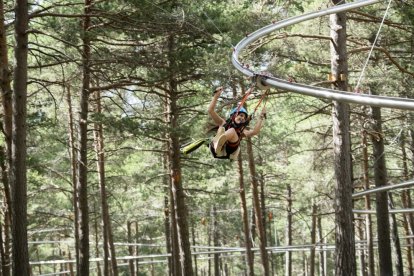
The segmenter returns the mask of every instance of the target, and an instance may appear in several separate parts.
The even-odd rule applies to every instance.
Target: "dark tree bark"
[[[2,266],[1,264],[0,276],[1,275],[3,276],[3,270],[8,271],[6,264],[7,264],[6,260],[6,256],[4,248],[3,234],[3,230],[2,229],[4,224],[3,224],[0,219],[0,254]]]
[[[79,214],[78,216],[79,211],[77,205],[78,200],[77,195],[78,197],[77,186],[77,154],[75,142],[74,123],[72,104],[71,88],[68,84],[66,87],[67,92],[66,94],[66,98],[68,106],[68,125],[69,139],[68,143],[70,156],[71,166],[72,185],[73,191],[73,198],[74,222],[75,229],[74,233],[75,243],[75,250],[76,266],[80,265],[79,264],[79,243],[77,242],[79,239]]]
[[[13,104],[12,155],[11,177],[12,211],[12,237],[13,243],[12,260],[12,270],[14,275],[30,275],[30,270],[27,239],[27,166],[26,162],[27,152],[26,140],[27,134],[27,127],[26,123],[27,113],[27,84],[28,74],[27,70],[28,48],[28,24],[29,20],[28,11],[29,6],[27,0],[17,0],[15,10],[15,35],[16,39],[15,54],[15,60],[13,94],[12,100]]]
[[[240,194],[241,216],[242,214],[243,227],[245,246],[246,250],[245,254],[246,268],[246,275],[250,276],[254,276],[254,256],[252,250],[252,241],[249,229],[249,219],[246,198],[246,194],[244,181],[242,161],[242,153],[240,150],[238,161],[239,183],[240,188],[239,192]]]
[[[163,145],[164,152],[162,156],[163,166],[164,171],[166,172],[163,178],[163,182],[165,187],[165,193],[166,193],[164,201],[165,211],[165,217],[164,221],[166,240],[166,252],[172,255],[168,259],[168,275],[174,276],[179,274],[180,268],[175,266],[180,262],[175,258],[178,258],[178,242],[175,219],[175,214],[174,210],[173,201],[172,188],[171,177],[169,177],[170,168],[169,155],[169,135],[167,130],[164,134],[165,141],[166,141]],[[169,119],[168,95],[166,94],[164,98],[164,121],[165,125],[168,125]]]
[[[138,221],[135,221],[134,226],[135,224],[135,243],[138,244],[139,242],[139,225]],[[135,262],[135,275],[139,276],[139,260],[138,257]],[[139,257],[138,256],[140,255],[139,246],[137,246],[139,245],[135,246],[135,256]]]
[[[11,239],[10,235],[11,227],[11,198],[9,180],[10,173],[9,159],[5,156],[8,151],[6,148],[0,147],[0,159],[2,160],[0,164],[1,170],[1,175],[3,184],[4,192],[4,202],[5,208],[3,217],[4,223],[0,224],[0,232],[2,232],[1,239],[2,237],[0,255],[1,253],[1,271],[3,274],[3,276],[8,276],[11,274],[10,251]]]
[[[210,227],[209,226],[207,235],[208,237],[208,246],[211,247],[211,242],[212,230],[211,232],[212,227]],[[211,254],[206,255],[208,256],[208,276],[212,275],[211,274]]]
[[[214,247],[218,247],[219,245],[219,240],[218,225],[216,207],[214,206],[213,205],[211,217],[212,219],[212,229],[213,241],[213,245]],[[216,253],[215,253],[213,257],[214,261],[214,276],[220,276],[220,254]]]
[[[378,243],[379,265],[380,269],[379,274],[382,276],[389,276],[393,275],[391,250],[390,239],[390,227],[387,192],[380,192],[376,194],[377,233],[378,237]],[[374,120],[372,141],[373,147],[374,167],[375,187],[382,187],[387,185],[387,172],[384,151],[384,143],[382,129],[381,110],[377,107],[372,107],[372,117]]]
[[[291,246],[292,244],[292,216],[293,218],[292,209],[292,192],[291,187],[288,183],[287,188],[287,197],[286,195],[287,203],[287,215],[286,236],[286,246]],[[291,276],[292,274],[292,254],[290,250],[287,250],[285,254],[285,275],[287,276]]]
[[[368,272],[366,264],[366,260],[365,250],[361,248],[358,250],[359,262],[359,274],[362,276],[367,276]],[[365,240],[364,235],[365,230],[364,223],[364,216],[362,215],[358,215],[356,219],[357,223],[356,227],[359,238],[359,240]],[[361,244],[360,247],[363,247]]]
[[[105,175],[105,158],[104,139],[103,128],[101,123],[95,123],[94,129],[95,143],[95,149],[97,157],[97,167],[99,187],[100,188],[102,220],[103,237],[104,243],[103,245],[104,249],[104,275],[110,275],[109,268],[111,268],[111,275],[116,276],[118,275],[118,270],[115,249],[113,240],[113,236],[108,204],[107,201],[106,180]],[[96,114],[101,114],[102,112],[100,91],[99,90],[95,92],[95,110]],[[111,262],[111,266],[109,266],[109,261]]]
[[[129,244],[133,243],[132,231],[131,229],[132,223],[131,221],[127,221],[127,239]],[[132,259],[128,261],[129,271],[129,275],[133,276],[137,274],[135,274],[134,260]],[[130,256],[134,256],[134,246],[130,245],[128,247],[128,252]]]
[[[349,116],[349,104],[334,101],[332,115],[333,119],[334,163],[336,180],[335,193],[335,209],[336,233],[335,244],[336,248],[335,269],[336,276],[344,275],[349,276],[356,275],[356,269],[355,246],[352,207],[352,173]],[[333,88],[345,91],[347,90],[347,80],[348,72],[346,42],[346,13],[330,14],[331,42],[331,71],[334,82]],[[332,0],[333,4],[341,4],[345,2],[341,0]]]
[[[95,257],[99,259],[100,255],[100,247],[99,243],[100,239],[100,235],[99,221],[96,217],[94,220],[93,218],[93,225],[95,233],[95,237],[94,235],[95,241],[94,247],[95,251]],[[102,276],[102,271],[100,261],[97,260],[96,263],[96,270],[97,276]],[[93,201],[93,213],[96,214],[97,214],[97,205],[96,201]]]
[[[175,60],[172,53],[175,51],[175,41],[173,36],[170,36],[168,40],[168,46],[170,73],[171,74],[169,82],[169,99],[168,104],[169,112],[169,155],[171,167],[171,172],[170,172],[172,187],[172,191],[175,215],[177,226],[181,271],[182,275],[192,276],[193,274],[191,251],[188,222],[187,223],[188,212],[185,200],[185,194],[183,190],[182,181],[180,147],[178,128],[179,128],[178,123],[179,109],[177,105],[178,97],[178,87],[177,82],[174,76]]]
[[[170,135],[167,128],[165,135],[166,140],[165,145],[165,153],[163,156],[164,164],[164,168],[166,172],[166,176],[164,180],[168,187],[169,205],[168,213],[169,217],[170,239],[171,256],[170,261],[171,262],[170,275],[179,276],[181,269],[178,238],[178,232],[174,202],[172,179],[170,175],[172,165],[170,158]],[[169,98],[168,93],[164,99],[164,105],[165,123],[167,126],[170,125],[170,113]]]
[[[172,267],[172,275],[177,276],[179,276],[181,272],[180,253],[178,235],[178,227],[176,217],[175,207],[174,203],[173,188],[171,179],[169,180],[170,184],[170,221],[171,237],[171,241]]]
[[[414,130],[411,126],[408,131],[409,141],[409,150],[411,157],[411,159],[409,163],[411,168],[412,167],[414,163]],[[410,276],[414,275],[414,267],[413,260],[412,260],[414,256],[414,238],[411,238],[410,246],[411,256],[411,257],[409,261],[409,274]],[[408,227],[410,235],[414,235],[414,215],[410,213],[408,216]],[[408,208],[412,208],[411,190],[407,190],[405,191],[406,201],[406,205]],[[414,174],[414,170],[409,171],[411,172],[407,172],[407,179],[409,179],[413,178]],[[411,112],[408,117],[408,122],[413,122],[414,120],[414,116]],[[408,160],[407,163],[408,165]]]
[[[166,195],[164,199],[164,225],[166,241],[166,250],[167,254],[171,255],[172,254],[172,250],[171,241],[172,241],[171,234],[172,232],[170,226],[171,225],[169,213],[170,213],[169,207],[168,192],[169,189],[167,188]],[[172,268],[173,266],[172,262],[172,258],[170,255],[168,258],[168,275],[173,275],[172,272]],[[165,187],[168,187],[169,187],[168,182],[168,178],[166,181],[164,180]]]
[[[11,205],[10,177],[11,167],[11,154],[12,144],[11,140],[12,136],[12,92],[8,56],[7,37],[4,14],[5,13],[3,0],[0,0],[0,74],[1,96],[3,110],[2,131],[3,132],[5,141],[4,146],[0,147],[1,153],[1,173],[4,192],[4,203],[5,208],[4,213],[4,224],[1,225],[4,227],[3,235],[4,239],[4,244],[1,257],[1,270],[4,276],[10,275],[10,252],[11,236],[10,238],[11,222],[11,216],[12,212]]]
[[[192,243],[194,247],[197,245],[196,241],[195,230],[195,226],[193,221],[191,229]],[[194,268],[195,276],[199,275],[198,274],[198,268],[197,257],[198,256],[194,255]]]
[[[320,250],[319,255],[319,275],[322,276],[326,276],[326,271],[325,267],[326,259],[326,253],[324,250]],[[320,215],[317,220],[318,228],[318,239],[321,244],[325,244],[325,240],[322,229],[322,219]],[[319,248],[323,249],[323,245]]]
[[[395,257],[395,262],[396,272],[397,276],[404,276],[403,262],[402,257],[401,246],[398,231],[398,223],[395,214],[391,214],[391,226],[392,232],[391,230],[391,235],[394,247]],[[389,195],[389,205],[390,209],[393,209],[394,207],[393,199],[391,194],[387,194]]]
[[[249,164],[249,168],[251,180],[251,186],[253,198],[254,206],[255,219],[259,241],[259,244],[261,257],[262,275],[266,276],[269,275],[269,270],[268,253],[266,249],[267,242],[266,241],[266,232],[264,227],[263,222],[261,206],[259,196],[259,190],[257,178],[257,174],[254,161],[253,149],[251,139],[247,137],[246,144]]]
[[[406,145],[406,139],[405,130],[402,130],[400,138],[400,144],[403,162],[403,172],[404,180],[407,181],[409,180],[409,171],[408,167],[409,165],[409,161],[407,156]],[[412,248],[414,241],[412,237],[406,239],[407,246],[406,248],[408,267],[408,275],[413,276],[414,272],[413,269],[412,252]],[[413,213],[408,213],[403,215],[403,227],[405,231],[406,236],[412,236],[413,232],[411,227],[413,220]],[[403,190],[401,194],[401,198],[402,204],[404,208],[412,208],[412,204],[410,196],[410,190]]]
[[[310,259],[309,266],[310,264],[309,276],[314,276],[315,274],[315,263],[316,263],[315,259],[316,239],[317,218],[317,211],[318,209],[315,203],[312,206],[312,216],[311,235],[311,242],[312,246],[310,254]]]
[[[368,264],[367,269],[368,267],[368,276],[375,276],[375,263],[373,241],[372,219],[370,214],[366,214],[365,220],[366,230],[367,250]],[[364,189],[367,190],[369,189],[369,178],[368,149],[367,134],[366,130],[363,130],[362,133],[363,160],[363,173]],[[365,207],[366,210],[371,210],[371,203],[370,196],[369,194],[364,197]]]
[[[82,54],[82,64],[83,76],[81,93],[80,98],[79,119],[78,123],[79,135],[78,140],[79,144],[78,147],[77,182],[78,201],[77,206],[78,210],[79,240],[79,264],[77,268],[79,275],[89,275],[89,261],[90,257],[89,248],[89,222],[88,199],[88,184],[87,179],[88,167],[87,169],[88,160],[87,156],[88,150],[88,133],[87,129],[88,125],[88,114],[90,87],[90,82],[91,66],[90,62],[91,56],[91,43],[88,31],[91,24],[90,13],[91,15],[92,0],[85,0],[84,5],[83,33],[82,38],[83,45]]]

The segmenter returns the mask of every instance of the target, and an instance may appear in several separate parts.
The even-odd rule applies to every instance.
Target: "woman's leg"
[[[214,144],[214,149],[218,157],[219,156],[224,156],[226,155],[225,146],[227,142],[234,143],[238,141],[238,136],[234,128],[230,128],[221,134],[221,136],[218,132],[217,139],[215,137]]]
[[[238,141],[239,139],[238,135],[237,134],[235,129],[233,128],[229,128],[229,129],[225,131],[226,139],[228,141],[231,143],[234,143]]]

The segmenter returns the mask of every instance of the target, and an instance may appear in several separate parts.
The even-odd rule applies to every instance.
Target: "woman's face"
[[[247,117],[245,113],[238,113],[235,119],[234,120],[237,124],[244,123],[246,121]]]

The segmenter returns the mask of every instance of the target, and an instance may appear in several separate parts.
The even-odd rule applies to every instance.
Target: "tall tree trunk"
[[[392,228],[391,235],[394,246],[395,258],[395,264],[397,275],[398,276],[404,276],[403,265],[403,264],[400,241],[398,232],[398,228],[396,216],[395,214],[391,214],[391,230]],[[387,194],[389,195],[389,205],[390,209],[393,209],[394,207],[393,199],[391,194]]]
[[[213,241],[213,245],[216,249],[219,245],[219,237],[218,228],[217,215],[216,208],[217,207],[213,206],[211,214],[212,222],[212,229]],[[218,253],[214,253],[213,260],[214,258],[214,276],[220,276],[220,256]],[[215,251],[217,249],[213,250]]]
[[[95,149],[97,157],[97,164],[98,178],[100,190],[101,202],[102,222],[104,245],[104,275],[109,275],[109,266],[108,262],[110,259],[111,265],[112,275],[117,276],[118,272],[116,256],[114,244],[113,240],[113,236],[109,211],[107,200],[106,184],[105,171],[105,158],[104,139],[103,128],[101,123],[95,123],[94,129],[95,143]],[[99,90],[95,92],[95,111],[99,116],[102,112],[100,91]]]
[[[90,38],[88,34],[91,23],[91,19],[90,17],[92,5],[92,0],[84,0],[84,12],[85,16],[83,20],[83,31],[82,40],[83,44],[82,57],[82,64],[83,76],[81,93],[80,98],[79,118],[78,127],[79,130],[78,147],[77,182],[78,201],[77,205],[78,209],[79,241],[79,264],[77,268],[78,275],[89,275],[89,260],[90,256],[89,249],[89,222],[88,199],[88,186],[87,177],[88,167],[87,169],[88,160],[87,156],[88,150],[88,112],[90,88],[90,72],[91,45]]]
[[[311,244],[312,246],[310,254],[310,261],[309,266],[310,264],[310,269],[309,276],[314,276],[315,274],[315,256],[316,242],[316,238],[317,218],[317,212],[318,208],[317,208],[316,204],[313,203],[312,206],[312,216],[311,235]]]
[[[181,268],[179,256],[180,256],[179,251],[178,234],[176,216],[173,192],[172,178],[167,176],[170,176],[171,170],[170,150],[170,142],[168,128],[165,134],[165,141],[164,145],[165,149],[165,154],[163,155],[164,167],[166,172],[166,176],[164,179],[167,188],[168,186],[169,206],[168,212],[169,216],[170,239],[171,255],[171,268],[170,273],[174,276],[179,276],[180,274]],[[170,124],[170,109],[169,102],[170,102],[168,94],[166,94],[164,100],[164,105],[165,123],[168,127]]]
[[[211,240],[212,233],[211,228],[212,230],[211,224],[210,227],[209,226],[207,235],[208,243],[208,247],[211,247],[211,242],[212,238]],[[211,276],[211,254],[208,254],[208,276]]]
[[[77,242],[79,239],[79,211],[77,205],[78,201],[77,182],[77,161],[76,163],[77,157],[77,153],[76,149],[75,140],[74,120],[73,116],[72,103],[71,88],[68,84],[66,87],[67,92],[66,94],[66,98],[68,106],[68,123],[69,139],[68,143],[70,155],[71,167],[72,184],[73,194],[73,199],[72,201],[74,213],[74,223],[75,229],[74,233],[75,243],[75,250],[76,268],[79,264],[79,243]]]
[[[196,243],[195,228],[194,223],[193,221],[191,229],[192,243],[194,247],[197,245]],[[199,275],[198,274],[198,270],[197,255],[194,255],[194,271],[195,276]]]
[[[139,239],[139,225],[138,220],[134,222],[135,226],[135,243],[137,244],[135,248],[135,255],[137,258],[135,262],[135,272],[137,276],[140,274],[139,271],[139,261],[138,257],[140,254],[139,245],[138,245],[140,240]]]
[[[253,247],[255,247],[256,231],[255,210],[254,212],[254,198],[252,198],[252,206],[250,213],[250,222],[251,220],[250,227],[250,234],[252,242]]]
[[[11,266],[10,259],[10,249],[11,241],[10,237],[11,223],[11,201],[9,177],[10,168],[8,158],[4,156],[7,152],[7,148],[0,147],[0,155],[1,160],[2,160],[0,164],[1,168],[1,174],[4,190],[4,200],[3,204],[4,208],[3,216],[4,220],[4,223],[0,225],[3,229],[0,255],[1,253],[1,271],[3,276],[8,276],[11,274],[10,267]]]
[[[368,271],[367,269],[366,262],[366,258],[364,245],[360,242],[358,247],[360,248],[357,250],[359,258],[359,263],[360,263],[359,267],[360,275],[363,276],[367,276]],[[364,216],[362,215],[358,215],[356,219],[358,221],[357,222],[356,226],[359,238],[360,241],[365,240],[364,229],[365,231],[364,222]]]
[[[322,226],[322,219],[320,215],[317,220],[318,228],[318,239],[321,244],[323,244],[323,246],[320,246],[319,257],[319,276],[326,276],[325,262],[326,256],[326,251],[322,249],[324,249],[325,239],[323,235]]]
[[[277,237],[273,237],[272,227],[273,213],[274,212],[269,211],[267,215],[268,217],[268,221],[267,225],[268,229],[268,234],[267,238],[268,242],[268,245],[273,246],[277,246],[275,241],[275,243],[271,242]],[[275,273],[275,253],[272,251],[269,252],[270,271],[270,275],[274,275]]]
[[[262,225],[265,236],[266,244],[267,246],[267,231],[266,233],[267,225],[267,220],[266,222],[267,215],[266,206],[265,183],[264,178],[262,173],[260,173],[256,172],[256,176],[258,180],[258,185],[260,189],[260,206],[262,213]],[[257,162],[258,166],[264,165],[263,164],[263,160],[260,154],[259,153],[257,160]]]
[[[131,225],[132,227],[132,223],[131,221],[127,221],[127,240],[129,244],[132,244],[133,242],[132,232]],[[129,275],[133,276],[137,274],[135,274],[134,260],[132,259],[131,258],[128,262],[129,270]],[[128,247],[128,252],[130,256],[134,256],[134,246],[130,245]]]
[[[405,181],[409,180],[409,168],[408,170],[409,162],[406,150],[406,139],[405,130],[402,130],[400,139],[401,143],[400,144],[403,161],[403,176]],[[412,248],[414,241],[412,237],[406,239],[407,246],[406,249],[407,255],[408,271],[408,275],[413,276],[414,271],[413,270],[412,252]],[[413,213],[404,213],[403,216],[403,227],[405,231],[406,236],[410,236],[414,234],[411,227],[413,219]],[[403,190],[401,194],[401,199],[403,207],[408,209],[412,207],[409,190]]]
[[[292,211],[292,192],[291,187],[288,183],[287,188],[287,197],[286,195],[287,203],[287,215],[286,236],[286,246],[289,246],[288,247],[292,245],[292,216],[293,218]],[[292,254],[290,250],[288,249],[285,254],[285,276],[291,276],[292,274]]]
[[[13,103],[12,151],[11,170],[12,213],[12,238],[13,242],[12,263],[13,275],[29,275],[30,271],[27,237],[27,166],[26,162],[27,152],[26,142],[27,132],[26,124],[27,112],[27,84],[28,74],[27,70],[28,50],[28,24],[29,20],[28,11],[29,6],[27,0],[17,0],[15,11],[15,35],[16,39],[15,54],[15,61],[13,95],[12,101]]]
[[[4,10],[4,1],[0,0],[0,74],[1,96],[3,110],[2,117],[3,115],[2,129],[5,141],[5,147],[0,147],[2,157],[1,168],[2,179],[4,190],[4,200],[3,205],[5,206],[4,217],[4,224],[2,225],[4,228],[3,234],[4,240],[3,239],[4,245],[2,253],[2,259],[1,270],[4,276],[10,275],[10,246],[11,242],[10,238],[11,218],[12,211],[11,206],[10,178],[11,166],[11,154],[12,144],[11,140],[12,134],[12,92],[8,57],[7,36],[5,25]]]
[[[169,178],[167,173],[166,173],[163,178],[164,185],[165,189],[164,204],[164,218],[165,240],[165,245],[167,253],[172,255],[168,257],[168,275],[175,275],[173,272],[173,268],[174,264],[173,259],[173,246],[172,241],[175,239],[171,236],[174,232],[172,229],[171,214],[173,214],[169,198],[173,198],[169,196],[170,192],[171,184],[170,178]],[[165,173],[169,171],[168,168],[168,158],[166,150],[162,157],[162,161]]]
[[[172,185],[171,181],[171,177],[169,177],[170,168],[169,155],[169,145],[168,132],[164,132],[164,137],[166,142],[163,145],[164,152],[162,156],[162,160],[163,168],[165,172],[163,179],[165,190],[165,200],[164,198],[165,216],[164,223],[166,239],[166,252],[172,255],[168,257],[168,275],[173,276],[178,275],[180,269],[175,266],[180,262],[175,260],[178,258],[178,242],[175,219],[175,214],[173,206]],[[165,95],[164,102],[164,122],[167,126],[169,121],[168,95]]]
[[[0,221],[0,252],[1,264],[0,275],[3,276],[3,271],[6,269],[7,272],[7,268],[6,266],[7,262],[6,261],[6,257],[4,248],[3,233],[3,229],[2,229],[4,224],[1,222],[1,218]]]
[[[170,221],[171,237],[172,259],[172,265],[173,263],[172,271],[172,275],[177,276],[181,275],[180,251],[179,247],[178,228],[176,216],[174,199],[172,182],[170,177],[169,181],[170,185]]]
[[[243,172],[242,157],[242,153],[240,150],[238,161],[239,182],[240,190],[239,189],[240,196],[241,214],[242,216],[245,247],[246,275],[250,276],[254,276],[254,261],[252,249],[252,241],[249,229],[249,219],[246,199],[246,195],[244,179]]]
[[[71,276],[75,276],[73,268],[73,264],[71,263],[67,263],[66,270],[68,271],[68,275]],[[71,260],[72,258],[71,251],[68,245],[68,259]]]
[[[375,263],[374,252],[373,241],[372,220],[370,214],[366,214],[365,220],[366,230],[367,249],[368,259],[368,276],[375,276]],[[368,160],[369,158],[368,153],[368,149],[367,134],[366,130],[362,130],[362,135],[363,159],[363,173],[364,189],[367,190],[369,189],[369,165]],[[370,196],[369,194],[364,197],[365,207],[366,210],[371,210],[371,203]]]
[[[380,273],[381,276],[390,276],[393,274],[392,265],[392,260],[390,240],[390,228],[387,192],[380,192],[376,194],[377,233],[378,237],[378,249]],[[374,134],[372,137],[374,164],[374,169],[375,183],[376,187],[382,187],[387,185],[387,174],[384,150],[384,143],[382,130],[381,111],[379,107],[372,107],[372,117],[374,120],[373,130]]]
[[[170,227],[171,223],[169,218],[170,218],[169,202],[167,194],[168,194],[168,187],[169,187],[168,183],[168,179],[164,180],[165,187],[167,187],[167,189],[166,194],[164,198],[164,224],[166,243],[166,253],[170,255],[168,258],[168,271],[167,275],[173,275],[172,272],[172,268],[173,266],[171,253],[172,255],[172,247],[171,240],[172,242],[171,234],[172,232]]]
[[[333,101],[333,119],[334,163],[336,180],[335,193],[335,212],[336,232],[335,245],[336,250],[335,267],[335,273],[337,276],[344,275],[349,276],[356,275],[356,267],[355,248],[352,207],[352,175],[350,145],[349,116],[349,104]],[[331,67],[332,75],[335,81],[334,88],[344,91],[347,91],[347,81],[348,71],[346,45],[346,13],[330,14],[331,42]],[[341,0],[332,0],[333,4],[341,4],[345,2]]]
[[[250,176],[251,178],[251,186],[254,204],[255,222],[256,222],[257,232],[259,240],[259,245],[261,257],[262,275],[266,276],[269,275],[269,269],[268,254],[266,248],[267,243],[266,240],[266,232],[264,227],[263,222],[261,206],[259,196],[259,191],[257,178],[257,174],[254,161],[253,149],[251,139],[247,137],[246,144],[248,156]]]
[[[409,149],[411,157],[410,164],[411,164],[411,168],[414,164],[414,129],[410,127],[408,131]],[[410,246],[411,256],[411,262],[409,265],[409,274],[410,276],[414,275],[414,265],[412,259],[413,257],[414,259],[414,238],[411,238]],[[410,234],[410,235],[414,235],[414,214],[410,213],[408,217],[408,223]],[[411,194],[410,190],[406,190],[407,206],[408,208],[412,208],[412,205]],[[414,115],[411,113],[409,113],[408,118],[408,122],[410,123],[414,121]],[[409,179],[413,178],[414,174],[413,170],[410,171],[412,172],[407,174],[407,178]]]
[[[96,270],[97,276],[101,276],[102,275],[102,271],[99,259],[100,257],[100,248],[99,244],[100,236],[100,230],[98,224],[98,220],[95,215],[95,219],[93,219],[93,225],[95,233],[95,245],[94,243],[95,249],[95,258],[99,260],[96,261]],[[93,201],[93,213],[96,214],[97,214],[97,205],[96,201]]]
[[[168,48],[170,69],[169,92],[169,100],[168,104],[169,110],[169,155],[171,167],[171,172],[172,190],[178,237],[181,268],[182,275],[192,276],[193,274],[191,251],[189,236],[189,229],[187,220],[188,214],[187,207],[185,201],[185,194],[183,190],[181,169],[180,148],[178,128],[179,128],[178,123],[179,110],[177,105],[178,97],[178,86],[174,76],[175,60],[173,54],[175,50],[175,40],[173,36],[170,36],[168,40]]]
[[[412,167],[414,164],[414,129],[413,127],[410,127],[408,131],[409,141],[409,149],[411,158],[410,163]],[[412,122],[414,122],[414,115],[411,113],[409,113],[408,124],[411,126]],[[414,171],[411,171],[410,175],[409,176],[410,178],[414,176]]]

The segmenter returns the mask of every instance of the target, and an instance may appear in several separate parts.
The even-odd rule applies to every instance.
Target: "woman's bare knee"
[[[234,128],[229,128],[231,129],[226,130],[225,135],[226,135],[227,141],[232,142],[237,142],[238,140],[238,136]]]

